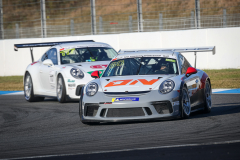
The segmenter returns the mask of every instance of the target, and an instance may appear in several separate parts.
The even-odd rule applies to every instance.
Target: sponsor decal
[[[72,83],[76,81],[74,80],[68,79],[68,83],[69,81],[71,83],[72,81]]]
[[[120,60],[117,62],[112,62],[109,67],[109,69],[112,69],[117,66],[121,66],[124,65],[124,60]]]
[[[120,98],[112,98],[112,102],[116,102],[125,101],[139,101],[139,97],[122,97]]]
[[[60,51],[60,54],[62,54],[62,56],[68,55],[72,52],[75,51],[75,48],[71,48],[73,49],[67,49]],[[63,47],[63,49],[64,49],[64,48]]]
[[[104,71],[105,70],[98,70],[99,72],[99,76],[101,77]],[[93,71],[89,71],[91,72],[86,72],[89,73],[91,75],[92,72],[95,72]]]
[[[75,87],[77,85],[75,84],[68,84],[68,87]]]
[[[61,48],[60,51],[63,51],[64,49],[65,48]]]
[[[100,69],[108,67],[107,66],[107,64],[103,65],[94,65],[90,66],[90,68],[95,69]]]
[[[49,80],[51,84],[54,83],[54,71],[53,70],[49,72]]]
[[[172,62],[176,62],[176,60],[172,59],[166,59],[166,61]]]
[[[153,79],[149,81],[145,79],[141,79],[135,80],[134,81],[131,79],[128,80],[116,80],[108,83],[105,87],[121,86],[129,84],[130,85],[134,85],[139,82],[140,82],[144,85],[152,85],[160,79]]]

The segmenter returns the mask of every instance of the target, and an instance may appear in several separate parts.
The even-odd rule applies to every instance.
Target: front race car
[[[179,76],[177,61],[174,57],[168,57],[168,58],[157,56],[159,57],[138,57],[113,60],[105,71],[102,77],[89,82],[84,88],[80,101],[79,112],[82,123],[101,122],[109,122],[128,121],[165,118],[179,117],[179,87],[181,83],[181,79]]]

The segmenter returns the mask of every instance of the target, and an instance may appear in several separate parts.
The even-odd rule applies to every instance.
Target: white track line
[[[84,153],[68,154],[51,155],[40,156],[24,157],[15,158],[9,159],[7,160],[21,159],[25,159],[42,158],[54,157],[71,156],[81,155],[90,154],[97,154],[104,153],[121,152],[133,151],[142,150],[159,149],[166,148],[170,148],[185,147],[196,146],[211,145],[226,144],[239,143],[240,141],[240,140],[233,140],[231,141],[214,142],[203,143],[195,144],[190,144],[176,145],[162,146],[152,147],[138,148],[128,149],[116,150],[104,151],[88,152]],[[2,158],[1,160],[3,160]]]

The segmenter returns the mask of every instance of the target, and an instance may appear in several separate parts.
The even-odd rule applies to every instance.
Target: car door
[[[188,77],[185,77],[184,81],[187,86],[188,91],[190,99],[191,105],[191,107],[193,107],[197,104],[199,103],[198,89],[200,85],[200,82],[199,73],[195,73],[197,74],[193,74]],[[192,67],[191,66],[187,60],[183,55],[179,54],[179,58],[181,74],[184,76],[185,75],[188,68],[188,67]]]
[[[50,59],[53,63],[54,65],[52,66],[44,65],[43,62],[40,68],[40,77],[43,90],[47,93],[51,94],[55,94],[56,92],[56,77],[56,72],[57,68],[56,65],[58,65],[57,56],[57,50],[54,48],[51,49],[45,53],[45,58],[41,59],[43,60],[42,62],[47,59]]]

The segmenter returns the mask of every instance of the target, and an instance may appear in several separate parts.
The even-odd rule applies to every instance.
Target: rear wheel
[[[209,81],[206,81],[204,91],[204,111],[205,113],[209,113],[211,110],[212,103],[211,100],[211,87]]]
[[[190,116],[191,110],[190,99],[188,93],[188,91],[186,87],[183,87],[182,92],[180,103],[181,108],[182,112],[181,117],[184,118],[188,118]]]
[[[58,76],[57,83],[57,98],[60,103],[62,103],[66,102],[66,89],[65,85],[64,80],[61,74]]]
[[[44,99],[44,97],[35,97],[34,94],[33,85],[31,75],[27,72],[24,79],[24,95],[26,100],[30,102],[39,101],[43,101]]]

